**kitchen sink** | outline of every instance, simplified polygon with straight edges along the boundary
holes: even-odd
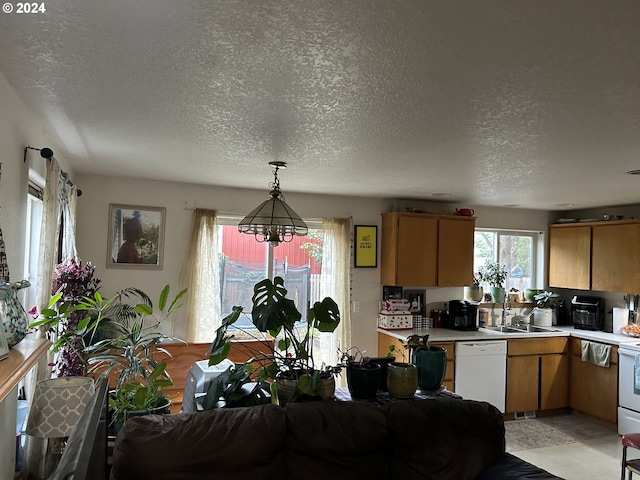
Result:
[[[545,332],[561,332],[561,330],[556,329],[549,327],[545,327],[533,325],[512,325],[508,327],[508,328],[522,332],[536,332],[534,333],[540,332],[544,333]]]
[[[533,325],[505,325],[503,326],[486,326],[481,328],[500,333],[508,334],[527,333],[539,333],[558,332],[563,331],[549,327],[545,327]]]
[[[505,334],[514,333],[522,333],[522,331],[513,329],[512,330],[510,326],[487,326],[483,327],[480,327],[483,329]]]

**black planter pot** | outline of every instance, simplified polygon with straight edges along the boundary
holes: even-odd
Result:
[[[380,382],[380,377],[382,369],[380,365],[376,363],[368,363],[366,367],[352,366],[347,367],[347,379],[348,389],[352,398],[357,399],[374,399]]]
[[[389,363],[396,361],[394,357],[370,357],[370,362],[379,364],[381,368],[381,372],[379,384],[378,388],[383,391],[387,391],[387,372]]]

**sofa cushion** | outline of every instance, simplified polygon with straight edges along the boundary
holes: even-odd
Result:
[[[390,403],[381,408],[387,417],[393,441],[391,464],[392,479],[411,479],[456,480],[473,479],[486,467],[492,463],[504,453],[505,449],[503,416],[496,408],[488,403],[448,398],[437,398],[426,400]]]
[[[379,407],[367,402],[312,402],[287,404],[285,410],[287,419],[286,460],[286,476],[277,478],[308,480],[312,479],[353,480],[363,479],[372,480],[389,478],[389,456],[391,452],[389,432],[385,417]]]
[[[506,453],[488,468],[483,471],[475,480],[562,480],[562,478],[554,475],[515,456],[509,453]]]
[[[213,479],[230,479],[282,478],[286,424],[284,410],[276,405],[262,405],[249,408],[224,409],[171,415],[150,415],[129,419],[117,436],[114,448],[112,474],[113,480],[144,479],[171,479],[176,480],[200,478]]]

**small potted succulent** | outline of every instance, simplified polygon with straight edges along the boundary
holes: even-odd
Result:
[[[536,305],[533,314],[533,322],[535,325],[546,326],[551,326],[557,324],[556,315],[556,308],[559,303],[559,299],[560,295],[557,293],[548,291],[544,291],[533,296]]]

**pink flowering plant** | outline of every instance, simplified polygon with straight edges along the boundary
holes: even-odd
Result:
[[[95,266],[88,262],[84,264],[80,261],[73,260],[69,263],[61,263],[56,266],[53,277],[52,296],[47,309],[43,309],[40,313],[43,318],[32,323],[32,327],[46,325],[48,338],[54,342],[55,361],[53,365],[57,376],[81,376],[86,374],[86,344],[96,339],[86,339],[78,328],[81,322],[87,317],[87,313],[78,307],[83,303],[85,297],[92,297],[98,292],[101,281],[95,275]],[[32,315],[37,316],[37,308],[33,307],[30,311]]]

